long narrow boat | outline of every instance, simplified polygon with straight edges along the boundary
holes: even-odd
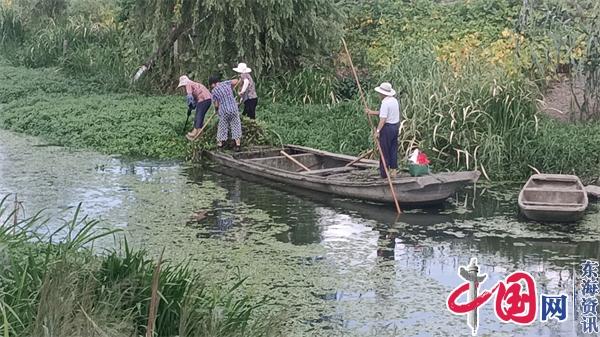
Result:
[[[570,175],[560,175],[539,174],[531,176],[519,195],[518,203],[522,213],[528,218],[534,220],[544,222],[574,222],[580,220],[588,206],[588,195],[583,185],[578,177]]]
[[[208,151],[204,154],[214,162],[229,169],[242,177],[254,178],[258,177],[300,188],[322,192],[341,197],[387,203],[394,202],[387,180],[380,178],[377,171],[378,162],[299,146],[288,145],[281,148],[260,148],[237,153],[221,151]],[[468,171],[431,174],[419,177],[412,177],[404,172],[392,180],[394,188],[400,203],[406,205],[428,205],[441,203],[450,197],[458,190],[477,181],[480,175],[479,171]]]

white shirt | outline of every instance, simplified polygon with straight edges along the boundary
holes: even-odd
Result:
[[[399,123],[401,118],[400,113],[400,106],[398,100],[394,97],[387,97],[382,100],[381,106],[379,112],[379,118],[386,118],[386,124],[394,124]]]

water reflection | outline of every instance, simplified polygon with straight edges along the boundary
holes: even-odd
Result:
[[[542,292],[547,293],[567,292],[573,285],[573,265],[585,258],[599,258],[599,245],[596,238],[600,234],[595,206],[591,208],[587,221],[571,226],[537,224],[523,221],[518,214],[514,199],[518,190],[507,188],[500,192],[487,189],[474,189],[457,195],[452,202],[439,209],[409,210],[399,218],[392,209],[384,206],[338,199],[316,193],[292,191],[298,198],[279,192],[288,188],[280,186],[266,192],[264,186],[245,183],[250,187],[241,190],[241,203],[267,211],[274,218],[283,220],[290,226],[289,230],[277,236],[279,240],[297,245],[317,242],[326,249],[326,262],[344,285],[329,292],[314,294],[320,299],[336,303],[335,314],[320,316],[313,321],[329,327],[335,326],[361,333],[383,331],[382,335],[405,330],[407,326],[422,328],[426,336],[444,331],[443,335],[451,335],[457,331],[467,331],[464,319],[446,315],[444,301],[449,291],[462,282],[457,273],[459,266],[467,264],[470,257],[479,257],[483,271],[489,275],[486,286],[495,284],[515,270],[526,270],[534,275]],[[535,325],[531,327],[519,327],[499,323],[490,306],[482,311],[482,325],[495,335],[518,336],[570,336],[576,334],[572,323],[559,325]],[[219,185],[230,190],[239,179],[220,176]],[[424,291],[433,301],[426,304],[418,296]],[[389,304],[393,310],[389,313],[382,309]],[[437,323],[431,324],[431,317],[437,317]],[[415,294],[405,294],[412,289]],[[421,281],[413,275],[421,275]],[[409,308],[402,312],[399,307]],[[418,285],[409,284],[410,279]]]
[[[395,256],[395,252],[396,244],[397,233],[383,230],[379,230],[379,239],[378,243],[377,256],[382,258],[385,260],[394,260]]]
[[[572,265],[585,258],[599,259],[600,218],[597,205],[591,207],[584,221],[571,225],[544,225],[524,221],[518,216],[515,200],[516,186],[489,189],[477,188],[458,194],[448,203],[439,208],[406,210],[399,218],[391,207],[368,203],[343,200],[322,194],[295,190],[283,185],[267,186],[216,173],[206,166],[182,167],[173,163],[129,162],[93,153],[71,151],[56,147],[30,147],[34,139],[25,139],[0,131],[0,194],[19,191],[28,211],[48,207],[54,213],[83,201],[85,213],[102,220],[106,226],[125,228],[138,245],[151,248],[168,245],[173,256],[216,264],[215,269],[246,267],[245,271],[255,283],[265,282],[270,296],[294,308],[293,322],[301,322],[290,329],[290,335],[343,335],[414,336],[453,335],[467,331],[464,319],[452,316],[445,310],[445,299],[451,289],[463,281],[457,275],[458,267],[467,263],[471,256],[478,257],[483,271],[491,276],[484,287],[494,283],[516,270],[527,270],[535,276],[540,288],[549,293],[570,290],[573,282]],[[572,336],[572,325],[537,325],[526,327],[499,324],[491,308],[487,307],[481,313],[482,332],[496,336]],[[218,251],[218,256],[211,260],[210,251]]]

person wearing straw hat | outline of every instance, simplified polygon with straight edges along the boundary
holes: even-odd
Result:
[[[194,128],[190,133],[186,134],[186,138],[191,141],[195,139],[198,135],[203,126],[206,113],[209,109],[212,103],[210,91],[202,84],[190,80],[187,76],[184,75],[179,78],[179,84],[177,88],[185,87],[188,107],[191,111],[195,109],[196,113],[194,121]]]
[[[382,151],[381,156],[383,156],[388,167],[391,177],[395,177],[397,173],[398,165],[397,161],[399,128],[401,119],[400,109],[400,105],[397,99],[395,98],[396,92],[390,83],[384,82],[374,90],[380,94],[381,104],[379,111],[374,111],[367,108],[366,112],[371,115],[379,115],[379,122],[376,130],[376,134]],[[387,178],[383,165],[383,161],[380,160],[380,173],[382,178]]]
[[[239,63],[237,67],[232,69],[236,72],[240,74],[240,80],[242,84],[242,88],[239,92],[241,99],[244,104],[244,108],[243,115],[247,116],[251,119],[255,119],[256,113],[256,108],[258,100],[256,91],[255,84],[251,75],[252,69],[248,67],[245,63]]]
[[[219,75],[214,75],[209,78],[209,84],[211,88],[212,99],[218,112],[219,118],[217,136],[218,147],[221,148],[224,146],[224,142],[228,140],[228,133],[231,132],[231,138],[234,139],[236,144],[235,149],[236,152],[240,151],[242,133],[242,129],[238,106],[235,97],[233,88],[238,85],[239,81],[237,79],[221,82]]]

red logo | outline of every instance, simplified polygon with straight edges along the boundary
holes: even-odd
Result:
[[[536,286],[535,281],[529,273],[520,271],[510,275],[504,280],[497,283],[494,287],[479,294],[478,290],[480,283],[483,283],[488,275],[478,275],[479,268],[476,259],[472,259],[469,266],[459,268],[459,274],[466,282],[451,292],[447,300],[447,307],[453,313],[459,315],[467,315],[467,323],[472,329],[473,336],[477,334],[478,322],[478,309],[485,304],[495,295],[495,311],[496,315],[501,322],[512,323],[522,325],[528,325],[534,322],[536,318],[537,307]],[[467,301],[464,303],[457,303],[458,299],[467,292]]]

